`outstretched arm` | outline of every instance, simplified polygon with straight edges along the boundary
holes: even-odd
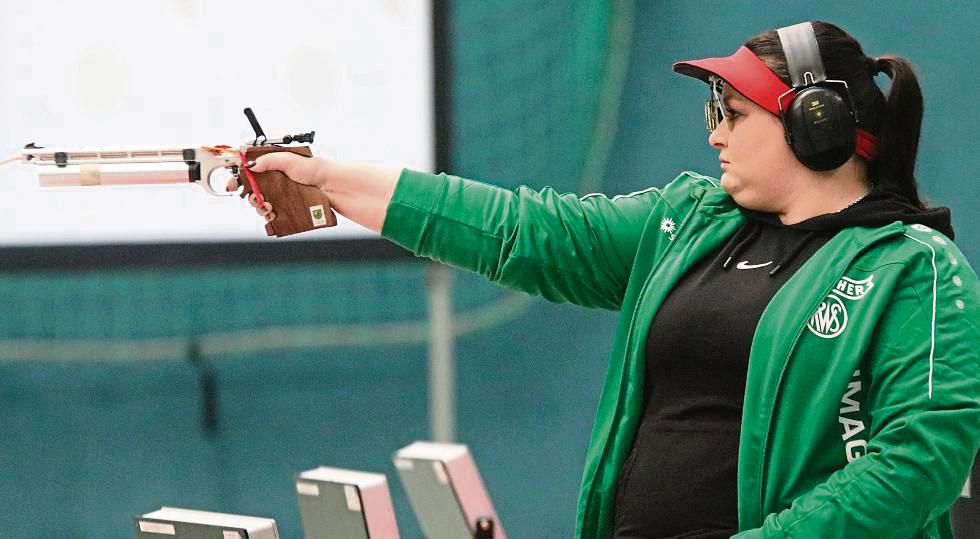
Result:
[[[296,181],[315,186],[325,193],[338,213],[374,231],[415,254],[486,276],[491,281],[556,302],[569,302],[584,306],[617,309],[621,306],[642,232],[649,219],[679,222],[692,207],[691,182],[697,180],[685,173],[662,190],[653,188],[623,196],[588,195],[581,198],[546,188],[537,191],[523,186],[513,191],[460,177],[343,163],[321,158],[297,157],[283,153],[261,156],[253,166],[255,171],[279,170]],[[660,233],[648,244],[655,254],[666,247],[673,238]],[[258,207],[259,214],[274,220],[273,206]]]

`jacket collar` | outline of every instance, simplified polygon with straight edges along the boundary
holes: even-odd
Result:
[[[693,199],[702,201],[698,211],[705,214],[718,217],[735,217],[727,214],[742,214],[738,210],[738,205],[734,202],[733,198],[718,185],[714,184],[708,185],[701,182],[692,182],[688,192]],[[854,242],[856,247],[860,250],[878,241],[903,233],[906,229],[900,221],[895,221],[887,225],[880,227],[853,227],[849,229],[851,233],[850,240]]]

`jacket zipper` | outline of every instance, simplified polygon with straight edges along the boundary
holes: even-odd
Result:
[[[646,292],[655,275],[671,250],[677,242],[672,240],[654,265],[647,277],[645,282],[638,294],[636,303],[631,318],[631,322],[636,320],[637,315],[642,299]],[[598,470],[598,466],[592,477],[590,492],[586,500],[586,506],[584,511],[583,520],[593,520],[593,532],[597,525],[594,518],[590,519],[586,517],[591,517],[591,492],[594,491],[594,484]],[[675,240],[679,239],[681,230],[684,230],[687,225],[696,213],[703,201],[699,198],[692,209],[687,215],[678,229],[675,236]],[[635,325],[631,323],[625,344],[625,348],[628,352],[631,348],[634,333]],[[613,412],[613,418],[619,417],[619,409],[621,405],[621,399],[619,399]],[[608,446],[603,448],[603,456],[600,462],[605,463],[605,456]],[[587,531],[583,525],[583,534]]]

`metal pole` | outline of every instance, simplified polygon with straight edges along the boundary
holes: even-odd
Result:
[[[452,274],[449,267],[436,263],[428,265],[426,279],[429,298],[428,309],[430,324],[429,359],[429,395],[430,429],[433,441],[442,442],[454,442],[456,437],[455,428],[455,373],[452,316]]]

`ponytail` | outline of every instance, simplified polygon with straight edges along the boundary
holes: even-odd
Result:
[[[925,208],[918,195],[917,184],[914,172],[919,142],[923,110],[923,100],[921,90],[911,64],[905,59],[897,56],[885,55],[874,60],[875,71],[885,73],[892,80],[889,93],[880,114],[879,149],[878,158],[870,165],[869,176],[876,185],[895,191],[917,207]]]

